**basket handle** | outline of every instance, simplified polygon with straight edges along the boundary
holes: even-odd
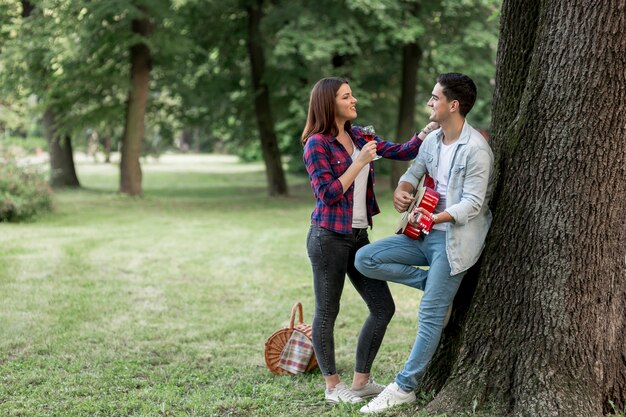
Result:
[[[299,314],[299,320],[298,324],[303,324],[303,308],[301,303],[300,302],[296,302],[292,308],[290,319],[289,329],[294,329],[296,310],[297,310]]]

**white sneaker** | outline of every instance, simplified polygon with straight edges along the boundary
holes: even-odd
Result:
[[[389,408],[401,404],[415,402],[416,398],[415,393],[412,391],[407,393],[400,389],[398,385],[394,382],[385,387],[384,391],[366,405],[361,408],[360,411],[365,414],[370,413],[375,413],[384,411]]]
[[[325,399],[327,403],[332,404],[337,404],[342,402],[347,403],[357,403],[363,401],[363,399],[355,394],[343,383],[339,383],[332,389],[325,389]]]
[[[364,399],[374,397],[380,394],[385,388],[385,386],[377,383],[370,378],[367,383],[362,387],[358,389],[352,389],[351,391],[356,395]]]

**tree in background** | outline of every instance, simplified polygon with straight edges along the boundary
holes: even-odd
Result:
[[[142,195],[142,176],[140,158],[148,149],[157,146],[154,142],[165,131],[172,132],[168,125],[178,124],[164,114],[180,114],[179,102],[171,74],[176,72],[180,58],[189,52],[190,45],[184,33],[188,26],[183,17],[189,17],[179,13],[170,0],[132,1],[115,0],[97,4],[82,0],[75,0],[85,13],[82,52],[96,76],[91,77],[98,81],[92,84],[94,94],[86,101],[82,111],[83,127],[85,122],[104,130],[102,137],[110,138],[119,126],[123,125],[121,136],[120,192],[131,195]],[[173,133],[168,137],[173,143]]]
[[[494,74],[495,49],[497,42],[497,19],[498,1],[473,0],[460,3],[439,1],[434,2],[382,0],[375,2],[357,0],[340,2],[322,0],[314,4],[307,2],[290,2],[279,8],[268,8],[263,27],[269,50],[267,76],[275,111],[277,133],[281,147],[290,157],[290,166],[301,170],[301,147],[296,139],[301,131],[311,86],[321,77],[332,75],[344,76],[348,78],[358,99],[359,124],[374,124],[382,137],[397,141],[408,140],[421,124],[425,124],[428,116],[425,104],[416,110],[415,103],[426,103],[438,73],[454,70],[468,72],[474,76],[481,91],[481,101],[476,105],[480,112],[470,121],[478,126],[487,126],[490,118],[489,104]],[[378,168],[388,172],[391,161],[378,161]]]
[[[54,9],[31,1],[23,0],[9,4],[3,4],[7,12],[13,14],[13,20],[4,24],[9,37],[3,42],[1,56],[3,71],[1,85],[7,96],[25,100],[32,94],[36,94],[44,111],[43,124],[50,157],[50,184],[54,187],[80,187],[74,166],[71,135],[70,131],[63,128],[60,118],[64,110],[62,99],[67,88],[66,83],[71,73],[65,72],[65,64],[73,58],[70,46],[76,40],[66,36],[65,28],[60,22],[60,17],[68,9],[68,2],[58,1]]]
[[[469,0],[462,2],[420,2],[416,0],[343,1],[325,0],[315,3],[303,0],[260,2],[250,0],[231,2],[187,0],[124,1],[93,2],[84,0],[33,0],[34,6],[41,5],[48,31],[39,30],[30,37],[19,31],[12,37],[12,21],[0,20],[9,48],[4,48],[0,57],[7,71],[2,71],[0,86],[21,100],[35,93],[41,104],[53,104],[56,131],[61,138],[71,137],[85,141],[87,130],[94,131],[114,144],[122,135],[142,138],[122,146],[123,160],[119,189],[123,191],[134,177],[131,193],[141,193],[141,171],[137,156],[151,149],[172,143],[176,137],[198,150],[220,149],[240,155],[245,161],[264,157],[269,179],[271,195],[287,191],[280,155],[291,168],[302,172],[300,134],[304,123],[310,88],[320,78],[331,75],[348,76],[359,100],[359,124],[375,124],[382,137],[405,141],[428,117],[422,110],[415,111],[415,102],[425,102],[436,74],[471,63],[472,69],[480,69],[477,81],[482,91],[488,91],[493,69],[489,37],[494,35],[482,18],[472,22],[472,16],[480,16],[493,0]],[[131,71],[131,51],[144,44],[152,65],[141,90],[128,76]],[[148,37],[132,32],[132,21],[147,17],[155,29]],[[472,28],[471,45],[447,25],[439,23],[454,16],[455,28]],[[129,107],[137,96],[128,92],[144,91],[145,106]],[[407,65],[415,66],[415,57],[421,57],[419,78]],[[16,0],[0,0],[0,5],[15,9]],[[38,71],[34,62],[51,67],[47,72]],[[476,112],[484,117],[477,125],[485,124],[490,112]],[[388,161],[380,161],[378,168],[388,172]],[[412,52],[400,53],[405,44]]]
[[[59,129],[58,122],[57,111],[51,106],[44,111],[42,119],[43,126],[48,146],[48,150],[50,157],[50,185],[55,188],[62,187],[81,187],[75,169],[72,144],[72,139],[70,134]]]
[[[155,138],[181,125],[167,114],[182,114],[177,99],[181,92],[175,91],[176,83],[169,84],[180,60],[189,50],[190,44],[183,34],[188,26],[170,0],[148,1],[150,17],[156,24],[159,30],[151,36],[150,60],[158,64],[151,87],[147,76],[137,77],[142,63],[146,67],[146,34],[142,34],[145,24],[152,24],[144,18],[146,9],[139,0],[134,4],[121,0],[96,3],[82,0],[39,0],[23,3],[23,10],[32,15],[26,19],[18,17],[22,8],[18,1],[0,0],[0,4],[11,18],[1,20],[3,37],[1,58],[3,69],[0,84],[11,100],[25,100],[35,95],[42,108],[44,127],[50,144],[51,180],[52,185],[73,185],[65,179],[75,177],[70,137],[86,137],[86,130],[98,129],[109,144],[115,136],[122,136],[122,126],[126,127],[127,152],[121,167],[121,191],[133,194],[141,194],[141,172],[138,158],[149,147],[142,144],[144,133]],[[144,128],[144,113],[148,113],[148,129]],[[154,147],[153,140],[148,140],[149,146]]]
[[[497,41],[497,13],[501,2],[490,0],[481,0],[461,3],[440,1],[425,2],[418,0],[405,0],[402,4],[401,14],[398,20],[398,30],[392,31],[391,44],[401,44],[401,76],[399,88],[399,104],[396,137],[399,141],[407,141],[427,119],[426,113],[416,118],[416,102],[419,96],[419,104],[424,109],[437,75],[440,73],[456,71],[470,74],[477,83],[480,91],[479,100],[471,116],[471,121],[479,127],[488,125],[490,118],[484,103],[490,104],[491,89],[490,82],[493,78],[493,64]],[[409,165],[402,161],[391,161],[390,188],[395,189],[400,177]]]
[[[410,36],[408,41],[402,45],[401,71],[401,81],[396,139],[400,140],[407,140],[416,129],[416,123],[415,114],[418,72],[423,51],[418,41],[419,33],[417,33],[413,36]],[[411,22],[408,26],[411,28],[422,28],[416,24],[419,16],[420,4],[416,2],[412,3],[406,2],[403,11],[403,20]],[[406,171],[407,163],[403,161],[391,161],[390,187],[393,189],[397,186],[400,176]]]
[[[137,42],[130,47],[130,86],[127,105],[125,125],[122,141],[122,148],[120,168],[120,192],[132,195],[142,195],[142,176],[140,163],[141,149],[145,128],[144,122],[149,92],[149,76],[152,65],[150,49],[145,40],[154,30],[154,25],[150,20],[149,11],[144,7],[138,6],[135,15],[130,22],[132,31],[137,37]]]
[[[614,0],[592,6],[587,1],[537,0],[523,3],[508,1],[503,3],[493,113],[493,140],[499,172],[496,190],[494,223],[488,240],[478,283],[470,278],[471,284],[456,302],[453,318],[445,333],[442,345],[425,381],[425,388],[439,390],[429,410],[483,410],[494,416],[568,416],[593,417],[626,409],[626,282],[624,272],[626,237],[623,214],[626,209],[626,157],[624,113],[626,107],[625,0]],[[468,296],[476,288],[470,304]],[[454,364],[451,370],[444,362]]]
[[[269,195],[284,195],[288,193],[287,185],[282,165],[281,156],[275,131],[268,86],[265,80],[265,62],[263,40],[260,27],[263,16],[263,0],[252,0],[246,6],[248,17],[248,23],[247,44],[249,55],[255,113],[260,139],[262,155],[265,163]]]

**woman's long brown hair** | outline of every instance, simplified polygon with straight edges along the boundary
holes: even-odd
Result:
[[[346,79],[339,77],[328,77],[320,80],[315,84],[311,92],[307,120],[301,138],[302,145],[304,145],[310,136],[318,133],[335,136],[339,134],[335,121],[336,98],[336,94],[342,84],[349,84]],[[346,121],[344,128],[349,132],[351,128],[351,121]]]

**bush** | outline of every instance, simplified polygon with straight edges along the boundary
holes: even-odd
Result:
[[[12,147],[16,147],[22,149],[24,153],[28,154],[32,154],[38,150],[47,150],[47,143],[45,138],[41,137],[36,137],[31,136],[27,137],[10,137],[0,138],[0,147],[5,149],[9,149]]]
[[[18,222],[31,219],[40,214],[51,211],[53,207],[53,193],[44,177],[35,167],[21,166],[13,160],[4,161],[0,158],[0,222]]]

